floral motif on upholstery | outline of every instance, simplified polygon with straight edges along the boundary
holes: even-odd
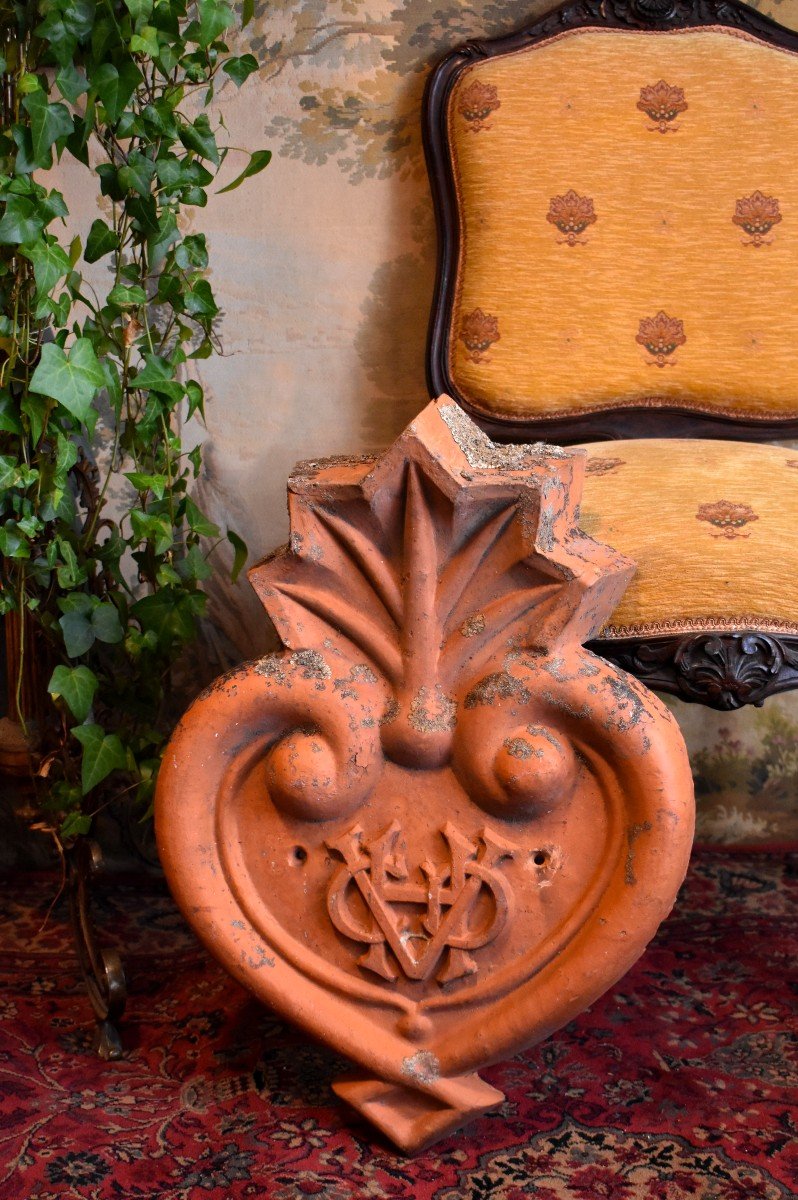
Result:
[[[564,236],[558,240],[558,244],[566,244],[570,246],[586,244],[587,239],[578,238],[590,224],[595,223],[597,219],[592,198],[579,195],[574,189],[570,189],[563,195],[552,197],[546,219],[558,229]]]
[[[586,466],[586,474],[596,476],[602,476],[611,473],[621,466],[625,465],[625,460],[618,458],[594,458],[588,460]]]
[[[742,528],[751,522],[758,520],[758,516],[749,505],[724,500],[720,500],[714,503],[701,505],[696,514],[696,520],[705,521],[720,531],[711,536],[732,539],[739,537],[749,537],[751,533],[743,533]]]
[[[771,244],[773,239],[767,239],[767,235],[775,225],[783,221],[778,199],[764,195],[759,189],[750,195],[737,200],[732,221],[739,226],[749,235],[748,239],[742,239],[743,245],[752,245],[758,247],[764,244]]]
[[[654,317],[642,319],[639,323],[639,330],[635,340],[639,344],[644,347],[650,356],[648,364],[663,367],[676,363],[672,356],[677,348],[687,341],[682,320],[669,316],[661,309]]]
[[[650,128],[661,133],[673,132],[680,127],[675,122],[676,117],[688,108],[683,89],[669,84],[662,79],[655,84],[642,87],[636,107],[646,114],[652,122]]]
[[[467,123],[467,128],[475,132],[491,127],[486,121],[491,113],[498,109],[501,105],[497,89],[494,85],[482,83],[478,80],[474,80],[461,91],[457,106],[457,110],[464,118]]]
[[[500,335],[497,317],[492,314],[484,312],[480,307],[463,316],[459,335],[468,352],[466,357],[470,361],[478,364],[491,361],[486,354],[491,345],[500,340]]]

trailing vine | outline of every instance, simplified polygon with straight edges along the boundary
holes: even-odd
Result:
[[[220,532],[191,498],[191,485],[202,469],[201,445],[187,450],[180,439],[183,420],[204,415],[202,387],[192,374],[192,363],[219,350],[214,325],[219,312],[209,278],[205,235],[186,231],[186,213],[202,206],[230,149],[210,104],[221,82],[240,87],[258,67],[253,54],[233,54],[225,40],[238,18],[222,0],[27,0],[3,10],[3,121],[0,142],[0,612],[15,631],[16,674],[8,711],[37,745],[43,809],[63,840],[88,831],[101,794],[130,790],[146,806],[153,793],[161,751],[171,726],[170,683],[175,662],[196,634],[206,600],[201,583],[212,573],[208,558],[224,535],[232,546],[234,578],[246,558],[246,547],[233,531]],[[69,155],[83,165],[85,195],[97,194],[101,211],[84,238],[66,239],[66,201],[45,172]],[[22,685],[34,655],[48,703],[36,730]],[[269,152],[248,154],[227,192],[268,165]],[[248,0],[240,18],[245,26],[253,13]]]

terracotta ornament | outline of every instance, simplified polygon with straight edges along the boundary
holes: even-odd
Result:
[[[301,464],[289,484],[291,541],[249,574],[286,648],[226,674],[195,702],[176,732],[161,769],[155,812],[163,867],[186,917],[227,969],[272,1008],[352,1059],[357,1071],[334,1089],[405,1151],[414,1152],[502,1101],[502,1094],[479,1078],[477,1070],[551,1034],[590,1004],[635,962],[670,908],[685,872],[692,836],[692,783],[683,741],[671,714],[639,682],[581,648],[611,614],[634,568],[626,559],[583,535],[575,525],[585,453],[541,445],[498,447],[488,439],[446,396],[428,406],[383,456]]]

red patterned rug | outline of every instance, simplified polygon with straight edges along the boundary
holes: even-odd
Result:
[[[91,1052],[92,1029],[61,907],[40,927],[54,888],[51,878],[7,877],[0,898],[0,1191],[1,1200],[242,1200],[246,1197],[332,1200],[402,1198],[429,1200],[778,1200],[798,1195],[798,856],[698,852],[676,909],[641,962],[613,991],[558,1036],[483,1075],[508,1095],[505,1106],[412,1160],[396,1154],[359,1122],[330,1092],[329,1081],[347,1065],[299,1036],[255,1003],[206,956],[163,893],[112,881],[97,903],[99,921],[124,952],[131,993],[124,1029],[127,1058],[104,1065]]]

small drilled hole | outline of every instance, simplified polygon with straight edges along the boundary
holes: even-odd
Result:
[[[294,847],[290,854],[291,862],[295,865],[301,865],[306,862],[308,855],[307,850],[302,846],[299,845]]]
[[[546,852],[542,851],[537,851],[532,858],[535,865],[541,867],[547,864],[548,860],[548,856]]]

